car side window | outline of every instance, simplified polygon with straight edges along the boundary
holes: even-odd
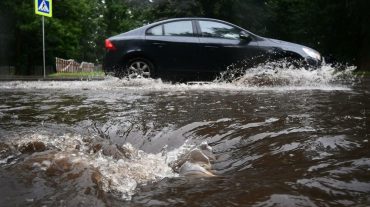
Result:
[[[177,22],[173,22],[165,24],[164,25],[164,35],[171,36],[193,36],[193,29],[192,22],[190,21],[175,21]]]
[[[227,39],[239,39],[241,30],[238,28],[225,24],[217,22],[209,21],[199,21],[199,23],[201,31],[201,35],[204,37],[224,38]]]
[[[163,35],[162,25],[157,26],[153,27],[148,30],[147,30],[146,34],[149,35],[159,36]]]

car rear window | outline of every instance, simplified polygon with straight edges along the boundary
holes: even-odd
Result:
[[[192,22],[190,21],[175,21],[177,22],[173,22],[165,24],[164,25],[164,35],[173,36],[193,36],[193,31]]]
[[[163,35],[162,25],[158,25],[160,26],[156,26],[154,27],[149,29],[146,34],[148,35],[152,35],[159,36]]]

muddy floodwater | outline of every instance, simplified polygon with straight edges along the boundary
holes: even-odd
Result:
[[[123,80],[109,77],[102,81],[78,81],[0,82],[0,206],[318,206],[370,206],[370,79],[352,75],[350,70],[339,71],[327,66],[314,71],[300,70],[267,71],[253,70],[235,81],[216,81],[212,83],[195,83],[183,84],[167,83],[160,80]]]

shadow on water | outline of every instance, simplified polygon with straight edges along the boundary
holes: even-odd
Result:
[[[110,77],[103,81],[69,82],[0,82],[0,183],[0,206],[105,206],[320,206],[370,206],[370,178],[369,135],[370,79],[352,76],[352,68],[338,72],[328,65],[315,70],[293,69],[277,70],[266,67],[248,70],[236,79],[224,81],[217,80],[213,83],[173,84],[165,83],[160,80],[121,80]]]

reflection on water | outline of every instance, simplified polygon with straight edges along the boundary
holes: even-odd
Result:
[[[297,70],[273,71],[260,69],[251,70],[238,79],[230,82],[179,84],[164,83],[159,80],[121,80],[109,77],[105,81],[67,82],[0,82],[0,88],[0,202],[0,206],[103,206],[277,206],[370,206],[370,159],[369,128],[370,88],[368,79],[354,77],[347,71],[338,72],[326,66],[315,71]]]

